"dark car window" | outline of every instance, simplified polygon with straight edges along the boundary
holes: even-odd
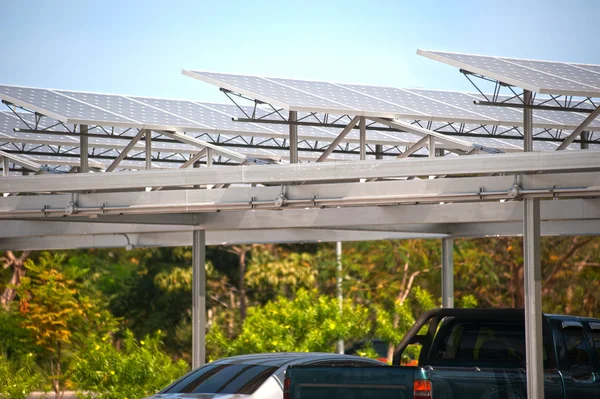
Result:
[[[518,367],[524,366],[525,356],[525,333],[522,323],[512,322],[457,321],[453,320],[444,327],[444,336],[435,349],[432,361],[433,365],[460,364],[467,366],[486,366],[493,363],[510,363]]]
[[[562,334],[564,342],[564,351],[560,355],[566,359],[568,368],[572,369],[580,367],[587,367],[591,369],[591,365],[589,353],[586,342],[583,328],[566,328],[562,330]]]
[[[600,362],[600,330],[591,330],[590,334],[592,338],[595,351],[598,362]]]
[[[199,369],[195,372],[190,374],[171,386],[165,389],[162,393],[217,393],[240,394],[251,394],[266,381],[269,376],[278,369],[278,367],[240,363],[232,364],[225,364],[221,363],[213,366],[209,365]]]

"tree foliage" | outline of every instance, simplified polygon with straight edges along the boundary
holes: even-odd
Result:
[[[264,306],[251,308],[242,328],[241,334],[232,340],[228,340],[216,325],[209,333],[209,343],[219,348],[216,356],[229,356],[249,353],[303,351],[331,352],[334,348],[335,340],[367,335],[369,329],[368,316],[368,309],[362,306],[345,303],[340,314],[339,304],[336,299],[320,295],[316,290],[309,290],[300,289],[292,300],[282,296]]]
[[[75,357],[72,367],[72,378],[82,392],[79,397],[90,399],[131,399],[144,397],[155,393],[186,372],[188,366],[183,360],[174,361],[163,350],[161,332],[146,336],[141,340],[137,340],[131,331],[126,331],[119,351],[113,344],[110,335],[105,335],[99,339],[95,336],[86,341],[84,350]]]

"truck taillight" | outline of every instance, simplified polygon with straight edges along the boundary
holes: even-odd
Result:
[[[414,380],[413,389],[413,394],[415,399],[432,399],[432,390],[431,381],[427,380]]]
[[[290,399],[290,388],[291,382],[290,384],[290,379],[287,375],[284,379],[284,380],[283,399]]]

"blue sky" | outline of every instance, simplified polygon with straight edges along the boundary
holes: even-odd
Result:
[[[227,1],[135,1],[121,0],[85,1],[6,1],[0,2],[1,34],[0,83],[31,86],[224,102],[226,98],[214,87],[181,75],[181,68],[237,73],[370,84],[462,90],[471,90],[469,83],[456,69],[416,55],[417,48],[600,64],[597,18],[600,13],[600,0],[530,0],[350,1]]]

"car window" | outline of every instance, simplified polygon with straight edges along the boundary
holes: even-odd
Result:
[[[461,363],[465,366],[486,366],[492,363],[511,363],[518,367],[524,366],[525,356],[525,333],[522,323],[514,322],[460,321],[452,320],[439,332],[445,335],[435,348],[432,364],[443,365],[447,363],[457,364]],[[544,352],[544,360],[546,357]]]
[[[599,363],[600,361],[600,330],[596,329],[590,331],[590,333],[593,343],[596,356],[596,357]]]
[[[217,393],[240,394],[252,394],[271,374],[277,370],[277,367],[260,365],[238,363],[236,364],[225,364],[221,363],[212,367],[208,366],[202,368],[191,374],[164,390],[163,393]]]
[[[564,342],[564,350],[560,355],[564,357],[567,362],[567,366],[571,369],[582,366],[591,367],[591,362],[588,349],[586,344],[584,332],[583,328],[564,328],[561,332]]]

